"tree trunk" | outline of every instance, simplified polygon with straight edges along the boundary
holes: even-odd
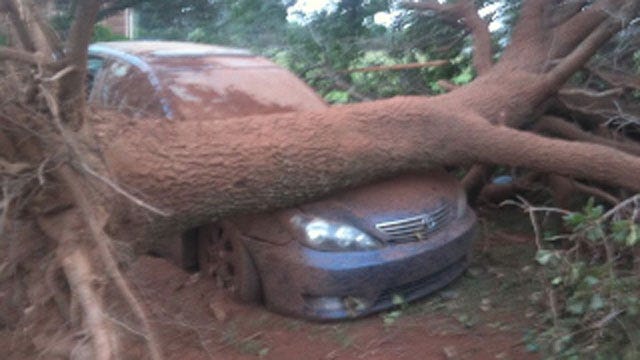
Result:
[[[178,123],[151,121],[126,130],[118,139],[105,149],[105,158],[114,178],[153,205],[171,214],[164,222],[174,229],[182,230],[211,219],[236,213],[288,206],[324,195],[337,190],[405,172],[425,170],[436,166],[479,162],[523,167],[601,182],[640,191],[640,158],[605,146],[549,138],[493,124],[474,114],[453,111],[456,107],[437,98],[400,97],[382,101],[337,107],[322,112],[278,114],[230,119],[219,121],[195,120]]]

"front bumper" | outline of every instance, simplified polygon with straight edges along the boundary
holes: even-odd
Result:
[[[465,218],[453,222],[447,227],[425,241],[391,245],[377,250],[353,252],[322,252],[305,247],[295,242],[280,247],[247,237],[243,238],[257,267],[261,280],[265,304],[271,310],[290,315],[319,320],[326,320],[358,317],[392,307],[396,294],[404,301],[412,301],[446,286],[466,269],[475,231],[476,218],[472,211],[468,211]]]

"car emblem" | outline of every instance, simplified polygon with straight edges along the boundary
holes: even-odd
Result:
[[[422,225],[425,230],[432,230],[434,227],[435,229],[436,224],[434,220],[431,216],[427,215],[426,214],[423,218],[422,216],[421,223]]]

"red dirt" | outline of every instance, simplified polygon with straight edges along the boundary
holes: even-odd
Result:
[[[369,359],[377,360],[396,359],[538,359],[539,355],[526,352],[522,335],[534,326],[531,314],[533,308],[530,302],[532,276],[522,268],[531,263],[532,255],[527,253],[532,241],[521,243],[522,236],[508,237],[502,231],[478,241],[476,260],[467,274],[439,293],[401,309],[395,316],[388,312],[353,321],[317,323],[285,317],[269,312],[263,306],[239,305],[229,300],[216,286],[214,281],[184,271],[163,259],[146,256],[140,257],[127,269],[127,275],[149,309],[152,325],[156,328],[167,359],[197,360],[202,359],[344,360]],[[57,359],[54,354],[66,354],[71,349],[77,353],[84,348],[77,344],[89,344],[83,334],[67,334],[54,304],[50,301],[35,311],[14,331],[0,329],[1,358],[21,360],[34,358]],[[111,294],[115,291],[108,289],[108,315],[122,332],[122,359],[145,359],[145,350],[141,344],[137,322],[119,299]],[[38,327],[38,337],[27,336]],[[49,350],[39,354],[36,348]]]
[[[155,324],[159,326],[166,354],[171,359],[303,359],[308,360],[391,359],[537,359],[538,355],[526,352],[522,339],[526,329],[532,326],[525,317],[524,306],[515,300],[517,294],[508,294],[506,299],[513,304],[503,306],[498,288],[514,279],[500,279],[509,269],[502,268],[506,264],[483,264],[477,266],[482,274],[477,281],[467,275],[442,293],[410,305],[402,311],[399,317],[389,325],[384,324],[385,313],[353,321],[324,323],[315,323],[285,317],[269,312],[261,306],[241,305],[233,303],[217,290],[213,281],[201,278],[199,274],[189,274],[160,258],[142,257],[130,268],[130,276],[152,310]],[[501,236],[489,242],[499,247],[520,246]],[[484,298],[492,298],[491,310],[478,308]],[[528,290],[520,287],[523,299],[528,297]],[[132,350],[128,353],[135,358],[141,349]],[[464,315],[476,321],[465,320]]]

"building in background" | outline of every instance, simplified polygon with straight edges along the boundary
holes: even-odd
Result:
[[[135,38],[135,17],[133,8],[128,8],[104,19],[99,22],[99,24],[109,29],[113,34],[123,36],[129,39]],[[40,0],[39,4],[44,12],[45,16],[49,17],[62,14],[69,9],[70,4],[70,0]]]
[[[123,11],[109,17],[101,21],[100,24],[108,28],[115,34],[124,36],[129,39],[133,39],[135,36],[135,18],[134,9],[128,8]]]

